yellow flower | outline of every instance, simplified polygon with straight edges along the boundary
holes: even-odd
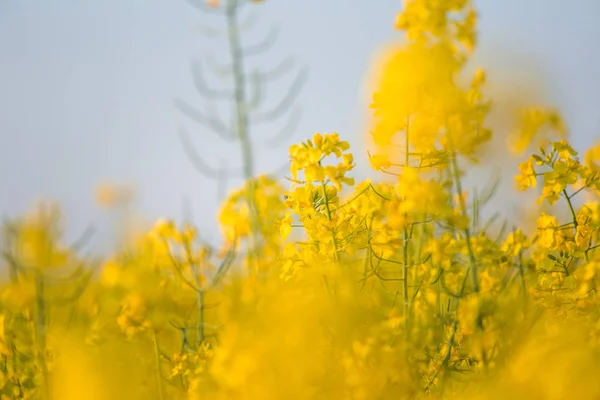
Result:
[[[571,167],[574,167],[561,160],[557,160],[553,165],[553,170],[548,172],[544,173],[544,186],[538,202],[540,202],[546,198],[550,205],[558,200],[561,193],[565,190],[568,185],[572,185],[576,183],[578,179],[578,172]]]
[[[593,168],[597,170],[600,169],[600,166],[596,163],[600,161],[600,141],[598,141],[595,145],[589,148],[585,153],[585,163],[588,167]]]
[[[578,154],[571,146],[567,141],[563,139],[563,140],[557,142],[553,142],[552,144],[552,148],[558,153],[559,157],[563,160],[568,160],[572,157],[570,156],[575,156]]]
[[[408,167],[403,169],[402,173],[396,186],[396,192],[401,200],[399,212],[407,213],[432,214],[439,216],[447,215],[450,211],[449,206],[449,197],[443,186],[439,183],[431,180],[425,180],[420,178],[417,169]]]
[[[556,232],[558,225],[554,216],[542,213],[540,217],[538,218],[537,223],[539,239],[538,240],[539,245],[545,248],[549,249],[554,248],[557,244],[557,237]]]
[[[104,264],[102,271],[101,280],[102,284],[110,287],[119,284],[120,272],[121,268],[116,261],[110,260]]]
[[[280,232],[281,236],[284,240],[288,237],[292,230],[292,226],[293,220],[291,217],[292,212],[288,212],[285,214],[285,218],[281,221],[280,228]]]
[[[319,165],[310,165],[306,167],[305,172],[305,180],[308,182],[324,181],[325,176],[324,168]]]
[[[555,134],[561,137],[566,137],[567,131],[561,116],[556,110],[547,108],[526,108],[521,111],[518,127],[513,131],[509,138],[510,147],[514,154],[521,154],[533,143],[536,136],[541,135],[543,139],[551,134]]]
[[[519,190],[525,190],[537,187],[537,175],[534,166],[534,160],[531,158],[525,162],[519,164],[519,174],[515,178],[515,182],[517,183]]]
[[[380,170],[389,168],[392,165],[388,158],[388,156],[384,154],[380,155],[373,155],[369,157],[369,159],[371,166],[374,170]]]
[[[164,219],[159,219],[155,224],[153,229],[152,234],[159,238],[168,239],[174,238],[176,234],[176,231],[174,223],[172,220]]]
[[[530,248],[531,244],[526,235],[520,229],[516,229],[516,230],[508,234],[506,239],[502,245],[501,249],[505,252],[513,256],[513,257],[519,255],[521,251]],[[543,224],[547,224],[543,221],[539,221]]]

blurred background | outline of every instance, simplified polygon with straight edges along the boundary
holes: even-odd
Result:
[[[199,11],[184,0],[129,0],[125,1],[53,0],[0,0],[0,216],[20,215],[44,198],[59,202],[64,209],[68,239],[77,237],[91,224],[98,230],[90,245],[98,250],[114,244],[114,218],[96,204],[95,193],[100,183],[130,186],[136,195],[132,208],[148,222],[161,217],[193,219],[206,239],[217,243],[220,236],[215,224],[219,191],[216,182],[200,175],[186,156],[177,130],[186,128],[198,152],[209,165],[240,166],[239,146],[226,142],[182,114],[173,104],[178,97],[195,106],[204,103],[195,88],[190,67],[192,61],[211,56],[221,64],[230,59],[225,37],[206,37],[207,29],[224,29],[224,18]],[[309,74],[295,103],[304,110],[293,134],[280,141],[281,147],[267,147],[263,141],[279,133],[285,120],[253,127],[257,173],[275,172],[285,167],[288,146],[319,132],[337,132],[351,143],[359,168],[355,176],[370,176],[366,154],[370,93],[368,82],[373,56],[388,44],[403,37],[393,29],[393,19],[402,6],[399,0],[269,0],[251,7],[256,15],[255,25],[242,34],[242,42],[248,46],[261,41],[273,26],[279,27],[279,37],[271,50],[252,59],[253,64],[269,69],[291,55],[297,60],[296,70],[308,66]],[[562,110],[576,148],[584,148],[600,137],[599,75],[600,67],[600,2],[595,0],[475,0],[480,16],[480,44],[472,62],[489,70],[489,92],[498,105],[492,120],[502,137],[510,127],[506,119],[514,105],[532,103],[556,106]],[[265,89],[266,102],[275,106],[295,77],[292,72]],[[500,169],[504,160],[501,151],[489,160]],[[216,88],[229,87],[225,82],[212,77],[207,82]],[[241,178],[229,177],[227,189],[239,187]],[[509,183],[503,197],[512,197]]]

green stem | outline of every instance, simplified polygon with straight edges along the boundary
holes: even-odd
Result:
[[[157,386],[159,394],[159,399],[164,400],[163,386],[162,381],[162,377],[160,363],[160,354],[158,345],[156,332],[153,332],[153,340],[155,360],[156,377],[157,381]]]
[[[523,298],[524,303],[528,302],[527,301],[527,296],[526,285],[525,276],[524,272],[522,255],[523,251],[519,251],[518,260],[519,269],[520,281],[520,286]]]
[[[409,227],[405,226],[404,231],[403,254],[403,274],[402,272],[403,280],[403,292],[404,302],[405,316],[407,313],[409,296],[408,295],[408,240],[409,242],[408,228]],[[405,147],[406,145],[405,154],[405,166],[408,166],[409,162],[409,122],[408,117],[406,123]],[[408,217],[408,213],[405,213],[405,223]]]
[[[327,217],[329,221],[332,221],[332,216],[331,209],[330,209],[328,196],[326,190],[327,186],[325,185],[325,181],[321,181],[322,188],[325,207],[326,207]],[[337,263],[339,261],[338,248],[337,241],[335,233],[335,229],[331,231],[332,237],[332,241],[334,248],[334,258]]]
[[[447,367],[447,365],[450,359],[454,345],[455,336],[457,332],[458,322],[455,318],[452,323],[451,333],[450,334],[447,345],[447,349],[442,362],[437,369],[434,375],[428,382],[426,389],[429,389],[439,375],[443,368]]]
[[[564,190],[562,192],[566,200],[572,219],[573,226],[575,231],[575,238],[577,234],[577,229],[579,225],[576,214],[571,199],[572,197],[568,195],[566,189],[562,189]],[[585,258],[586,262],[589,262],[589,258],[588,251],[587,249],[584,253]]]
[[[476,258],[472,248],[470,228],[468,226],[463,229],[463,233],[465,234],[466,243],[469,257],[469,266],[472,286],[475,293],[479,293],[478,268],[477,270]],[[451,149],[451,154],[450,158],[452,174],[458,197],[460,209],[463,216],[467,216],[466,205],[462,193],[463,193],[462,184],[460,179],[458,165],[455,151]]]
[[[405,225],[404,231],[403,250],[402,280],[403,292],[403,306],[405,322],[405,335],[408,340],[408,331],[409,323],[408,319],[409,307],[408,280],[408,270],[409,248],[409,240],[410,240],[408,227]],[[410,143],[409,128],[409,117],[406,118],[405,151],[405,167],[408,167],[410,159],[409,147]],[[408,221],[408,213],[405,213],[405,223]]]
[[[48,372],[46,358],[47,318],[45,296],[45,287],[43,275],[41,271],[35,271],[36,300],[35,331],[36,342],[37,346],[38,360],[40,365],[42,377],[41,390],[41,399],[49,399],[49,387]]]
[[[249,121],[246,97],[246,86],[244,68],[244,57],[242,53],[240,34],[237,18],[240,4],[238,0],[228,0],[226,8],[229,47],[231,56],[234,81],[235,103],[235,135],[241,146],[244,176],[246,181],[246,200],[248,205],[251,231],[249,247],[249,267],[251,273],[258,273],[258,244],[260,228],[255,198],[256,184],[254,180],[254,165],[252,145],[249,135]]]
[[[364,290],[366,283],[368,275],[368,270],[372,255],[371,246],[367,245],[366,249],[366,255],[363,267],[363,280],[361,286],[361,291]],[[371,219],[369,224],[367,221],[367,243],[370,243],[372,234],[373,215],[371,213]]]
[[[191,249],[190,244],[186,241],[184,245],[191,271],[194,278],[195,285],[196,299],[198,311],[197,343],[198,346],[200,346],[204,339],[204,309],[203,302],[204,292],[201,287],[199,272],[196,266],[196,264],[193,258]]]

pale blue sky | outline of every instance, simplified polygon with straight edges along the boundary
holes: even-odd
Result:
[[[55,199],[64,206],[71,238],[92,221],[101,229],[96,244],[103,243],[108,233],[104,215],[94,204],[94,188],[102,181],[131,184],[138,190],[138,210],[149,219],[164,216],[181,217],[182,196],[189,196],[199,229],[213,235],[216,206],[215,184],[198,175],[184,155],[177,134],[178,126],[188,127],[205,159],[216,164],[225,156],[234,164],[239,154],[235,147],[230,147],[185,118],[173,107],[173,100],[179,96],[194,104],[201,104],[190,75],[190,61],[209,51],[224,57],[224,42],[219,39],[208,39],[197,33],[196,25],[222,26],[222,20],[196,11],[184,0],[46,0],[0,0],[0,214],[13,216],[26,210],[39,198]],[[280,149],[259,149],[258,168],[261,173],[281,166],[287,159],[286,146],[318,132],[336,131],[355,144],[363,133],[367,102],[362,91],[373,51],[400,35],[392,29],[393,18],[401,6],[400,0],[268,0],[258,10],[259,21],[246,40],[251,45],[275,23],[282,28],[277,46],[258,63],[269,66],[291,54],[310,68],[309,78],[298,102],[305,110],[296,134]],[[515,83],[513,97],[537,87],[539,92],[530,98],[561,107],[578,146],[583,146],[600,137],[600,78],[600,0],[481,0],[475,2],[480,12],[480,46],[475,59],[490,70],[490,84],[503,91],[509,81]],[[255,131],[256,139],[276,133],[276,126],[266,126]],[[267,93],[273,100],[282,95],[281,87],[275,86]],[[360,160],[367,149],[354,148]]]

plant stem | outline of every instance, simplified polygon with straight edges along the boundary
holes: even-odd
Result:
[[[403,256],[402,275],[403,297],[403,304],[405,323],[405,335],[408,340],[408,330],[409,324],[408,320],[409,306],[408,281],[408,270],[409,248],[409,234],[408,227],[406,224],[408,220],[408,213],[405,213],[404,218],[405,216],[404,238],[403,243]],[[409,147],[410,143],[409,130],[409,117],[406,118],[405,151],[405,167],[408,167],[410,159]]]
[[[465,234],[466,243],[469,257],[469,266],[472,286],[475,293],[479,293],[478,269],[477,271],[476,259],[472,248],[471,239],[471,233],[468,226],[463,229],[463,233]],[[459,173],[458,165],[456,157],[456,152],[452,148],[450,157],[451,167],[451,172],[458,197],[459,205],[463,216],[467,216],[466,204],[462,194],[463,191]]]
[[[41,399],[49,399],[50,394],[48,376],[48,372],[46,358],[46,343],[47,315],[46,310],[44,277],[42,271],[35,271],[36,303],[35,328],[35,336],[37,344],[38,358],[40,365],[42,377],[41,390],[42,394]]]
[[[572,219],[573,225],[575,232],[574,234],[576,239],[577,233],[577,229],[579,225],[575,211],[571,200],[571,196],[569,196],[566,190],[564,188],[562,192],[566,200]],[[586,262],[589,262],[589,257],[587,249],[584,253],[585,258]]]
[[[244,177],[246,181],[246,199],[249,210],[251,233],[249,241],[249,267],[251,275],[258,273],[258,244],[260,229],[258,215],[255,198],[256,184],[254,180],[254,165],[252,145],[249,135],[249,122],[246,95],[246,86],[244,68],[244,58],[242,53],[239,27],[237,19],[240,4],[238,0],[228,0],[226,7],[226,13],[229,47],[231,56],[234,81],[235,101],[235,135],[241,146]]]
[[[332,216],[331,209],[330,209],[328,196],[326,190],[327,186],[326,186],[324,181],[321,181],[323,193],[323,196],[327,213],[327,217],[329,221],[332,221]],[[331,232],[332,236],[332,241],[334,248],[334,258],[337,263],[339,260],[337,241],[335,233],[335,232],[334,228]]]
[[[201,287],[201,283],[198,269],[192,255],[190,244],[186,240],[185,246],[185,250],[187,254],[187,257],[194,280],[196,288],[196,299],[198,311],[197,343],[198,346],[200,346],[204,339],[204,308],[203,304],[204,292]]]
[[[157,341],[157,337],[156,332],[153,332],[153,340],[155,359],[155,365],[157,382],[157,386],[159,394],[159,399],[164,400],[164,397],[162,381],[162,377],[160,365],[160,354]]]

